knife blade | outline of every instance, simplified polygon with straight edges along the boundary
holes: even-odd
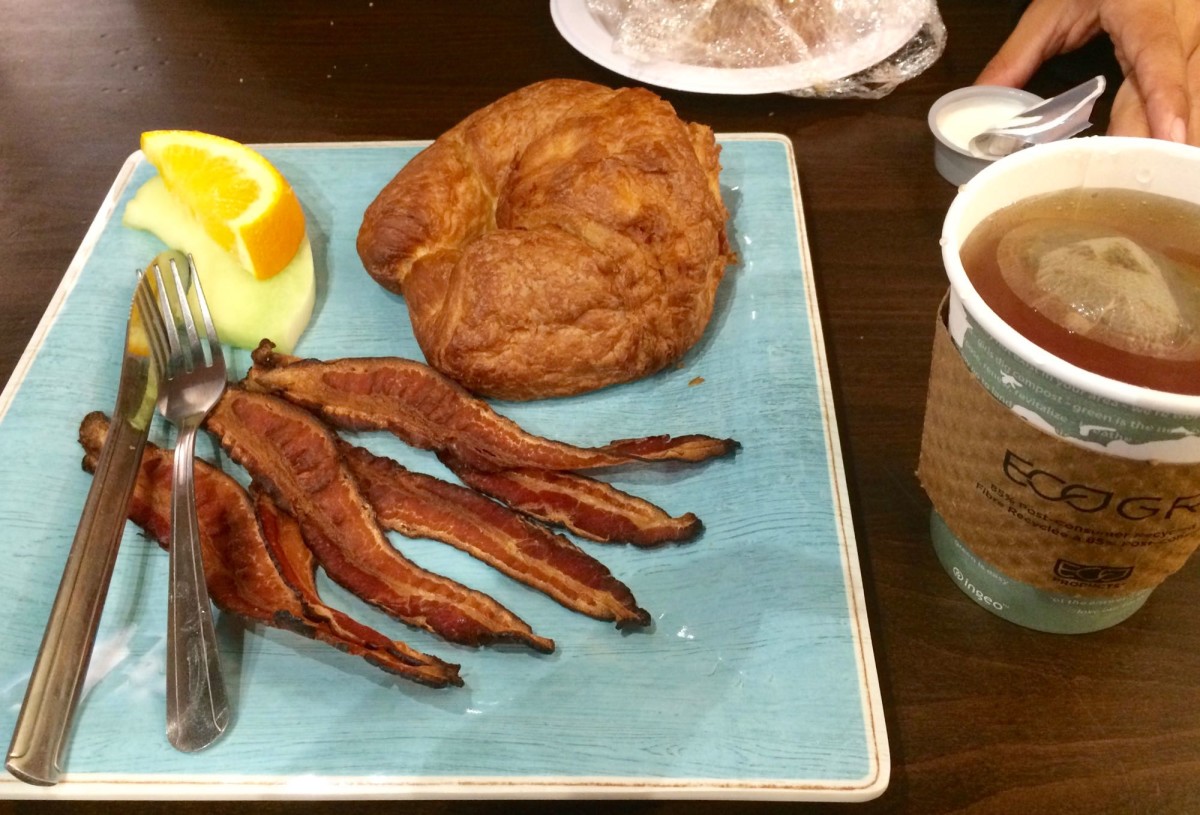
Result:
[[[15,727],[5,766],[16,778],[34,785],[51,786],[58,782],[62,772],[61,755],[86,676],[146,440],[154,414],[158,376],[137,315],[140,288],[149,292],[149,284],[140,272],[127,325],[118,391],[113,415],[68,557]]]

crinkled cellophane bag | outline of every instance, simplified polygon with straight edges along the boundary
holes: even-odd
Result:
[[[631,58],[645,61],[668,60],[686,65],[736,69],[788,65],[794,68],[795,88],[785,92],[800,97],[835,98],[881,98],[932,65],[945,49],[946,31],[935,0],[588,0],[589,11],[612,33],[615,50]],[[845,70],[870,43],[893,41],[899,33],[901,39],[895,50],[872,65]]]

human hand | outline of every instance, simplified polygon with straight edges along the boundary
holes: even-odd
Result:
[[[976,83],[1022,87],[1046,59],[1079,48],[1103,30],[1111,37],[1125,80],[1118,89],[1111,111],[1109,129],[1111,135],[1147,136],[1200,145],[1200,0],[1033,0],[1004,44],[976,79]]]

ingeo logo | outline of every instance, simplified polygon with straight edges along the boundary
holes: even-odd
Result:
[[[1005,608],[1004,604],[986,594],[972,583],[961,570],[959,567],[955,566],[952,571],[954,577],[964,591],[982,605],[998,610],[1002,610]]]

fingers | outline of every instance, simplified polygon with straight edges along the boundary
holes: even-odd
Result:
[[[1196,0],[1033,0],[1010,36],[976,79],[976,83],[1023,87],[1046,59],[1084,44],[1102,29],[1109,32],[1126,78],[1114,103],[1109,133],[1124,135],[1145,135],[1181,142],[1200,143],[1200,5]]]
[[[1021,87],[1031,78],[1041,64],[1052,56],[1077,48],[1085,43],[1099,31],[1099,4],[1093,0],[1033,0],[1018,22],[1013,32],[976,79],[974,84],[989,84]]]
[[[1149,137],[1150,129],[1143,100],[1135,79],[1131,78],[1123,82],[1114,98],[1109,120],[1108,134],[1115,136]]]
[[[1106,3],[1101,15],[1102,25],[1112,36],[1119,60],[1135,83],[1128,90],[1140,99],[1144,118],[1153,137],[1183,142],[1187,137],[1187,123],[1191,114],[1187,86],[1187,67],[1179,22],[1176,18],[1172,3],[1159,0],[1122,1]],[[1122,102],[1122,113],[1134,117],[1132,103]],[[1131,84],[1127,81],[1122,87],[1122,92]]]
[[[1188,68],[1189,98],[1191,100],[1190,121],[1187,132],[1187,143],[1196,146],[1200,146],[1200,43],[1191,56]]]

